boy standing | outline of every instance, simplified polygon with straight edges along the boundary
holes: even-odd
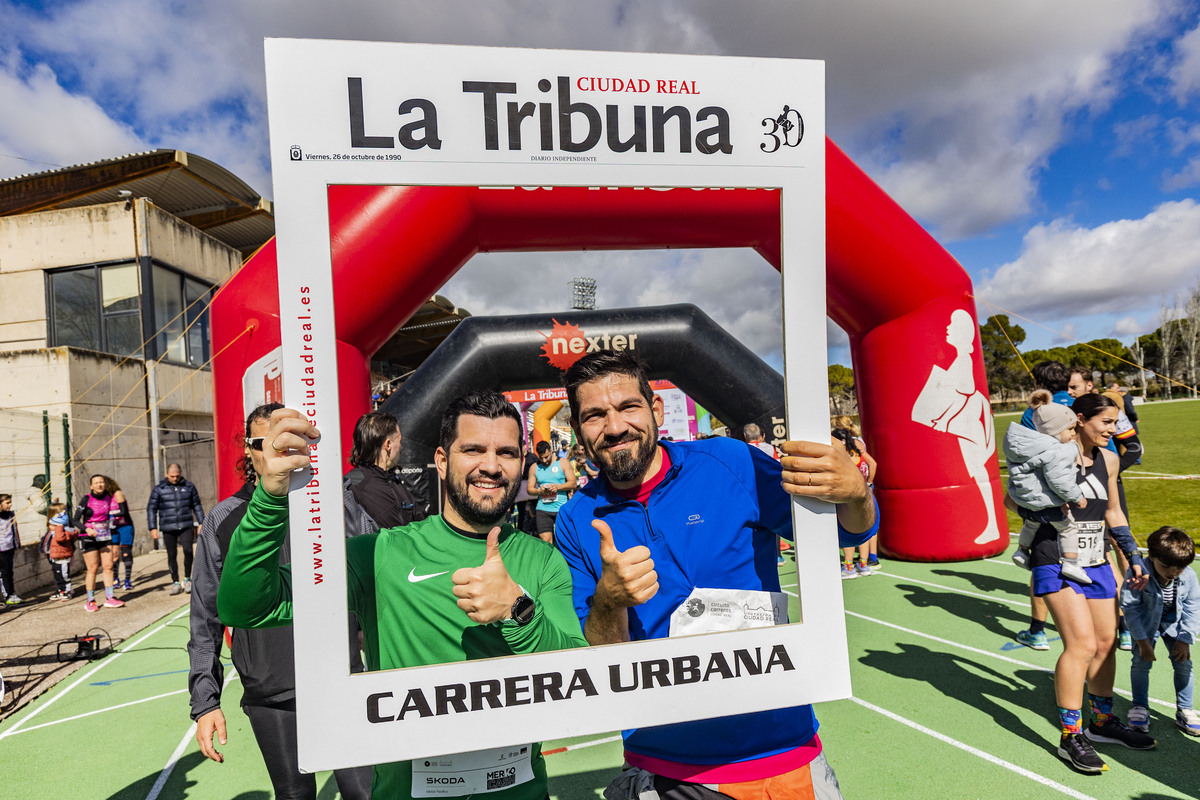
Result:
[[[1189,536],[1178,528],[1165,526],[1150,534],[1148,542],[1151,579],[1141,591],[1130,588],[1129,573],[1120,593],[1120,603],[1136,645],[1132,652],[1131,678],[1133,705],[1128,716],[1129,726],[1135,730],[1149,732],[1148,692],[1149,672],[1155,659],[1154,646],[1161,635],[1169,653],[1173,669],[1177,703],[1176,724],[1188,735],[1200,736],[1200,717],[1193,709],[1193,667],[1189,648],[1200,632],[1200,581],[1191,566],[1195,556],[1195,544]]]

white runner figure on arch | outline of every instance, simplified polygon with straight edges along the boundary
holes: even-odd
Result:
[[[956,357],[947,369],[935,364],[913,407],[912,418],[914,422],[957,437],[967,473],[978,486],[987,516],[986,526],[974,540],[977,545],[1000,539],[993,493],[987,466],[995,451],[994,425],[988,400],[975,386],[972,355],[976,331],[974,320],[966,310],[958,309],[951,314],[946,341],[956,349]]]

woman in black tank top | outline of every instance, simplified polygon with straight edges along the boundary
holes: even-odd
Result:
[[[1108,768],[1090,745],[1095,742],[1119,744],[1132,749],[1151,749],[1156,742],[1146,734],[1130,730],[1112,712],[1117,626],[1116,588],[1111,570],[1103,555],[1105,534],[1109,534],[1131,562],[1136,582],[1145,583],[1146,574],[1120,504],[1117,486],[1119,459],[1104,447],[1115,431],[1118,408],[1108,397],[1090,394],[1077,398],[1072,407],[1079,419],[1079,439],[1084,452],[1083,469],[1077,479],[1087,500],[1085,508],[1071,508],[1080,529],[1080,563],[1085,566],[1085,550],[1100,554],[1086,570],[1094,583],[1086,586],[1061,578],[1057,534],[1050,525],[1038,530],[1032,547],[1033,593],[1043,596],[1062,639],[1064,649],[1055,667],[1055,692],[1063,733],[1057,754],[1083,772],[1100,772]],[[1083,703],[1085,686],[1094,720],[1084,730],[1087,710]]]

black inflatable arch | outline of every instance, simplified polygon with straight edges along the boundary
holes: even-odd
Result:
[[[785,439],[775,429],[784,424],[784,378],[691,303],[666,306],[493,317],[467,317],[380,409],[398,417],[403,435],[401,471],[406,483],[436,506],[436,475],[432,469],[441,415],[451,400],[467,392],[480,389],[509,390],[561,387],[562,372],[550,363],[543,349],[556,323],[577,326],[591,349],[633,344],[632,350],[647,364],[650,378],[669,380],[735,430],[750,422],[757,423],[769,439]]]

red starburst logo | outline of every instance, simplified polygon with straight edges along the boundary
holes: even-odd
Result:
[[[551,365],[560,370],[564,371],[576,362],[586,352],[587,342],[582,330],[577,326],[569,323],[562,323],[552,319],[553,325],[550,335],[543,334],[547,340],[542,346],[543,355]]]

